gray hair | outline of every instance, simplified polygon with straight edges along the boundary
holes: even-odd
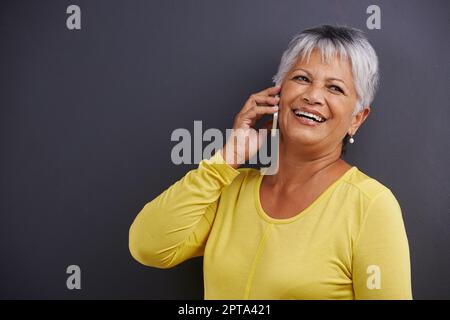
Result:
[[[293,38],[290,42],[286,51],[283,53],[277,74],[273,78],[273,82],[277,85],[281,85],[284,78],[293,66],[299,57],[309,60],[312,50],[316,48],[321,52],[322,60],[329,63],[333,57],[338,55],[341,58],[350,58],[354,83],[358,99],[353,115],[361,111],[365,106],[369,106],[373,101],[379,82],[378,59],[375,51],[361,30],[343,26],[337,26],[323,25],[317,27],[305,30]]]

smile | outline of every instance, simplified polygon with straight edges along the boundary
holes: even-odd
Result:
[[[327,120],[319,116],[306,112],[297,110],[293,110],[293,112],[294,116],[298,119],[301,124],[312,126],[316,126],[321,124],[325,122]]]

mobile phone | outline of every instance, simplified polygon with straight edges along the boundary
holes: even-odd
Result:
[[[276,132],[278,119],[278,114],[279,110],[273,114],[273,122],[272,126],[271,135],[272,137],[276,136]],[[281,97],[278,95],[276,95],[276,97]]]

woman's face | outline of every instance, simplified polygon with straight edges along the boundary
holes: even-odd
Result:
[[[279,117],[279,124],[283,140],[305,145],[315,145],[326,148],[338,147],[347,133],[354,134],[359,126],[365,119],[370,111],[368,107],[357,115],[352,116],[357,100],[357,95],[352,74],[351,66],[348,60],[335,57],[329,65],[321,61],[321,53],[317,50],[312,50],[308,64],[305,59],[299,59],[287,74],[282,84]],[[322,122],[305,123],[306,118],[297,116],[298,111],[307,111],[321,115],[326,120]]]

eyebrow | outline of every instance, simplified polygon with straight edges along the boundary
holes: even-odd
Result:
[[[344,80],[343,80],[339,78],[331,77],[333,78],[328,78],[325,80],[333,80],[342,82],[343,84],[347,86]],[[306,72],[310,77],[311,75],[311,74],[308,70],[301,68],[296,68],[298,69],[294,69],[293,71],[300,70]]]

